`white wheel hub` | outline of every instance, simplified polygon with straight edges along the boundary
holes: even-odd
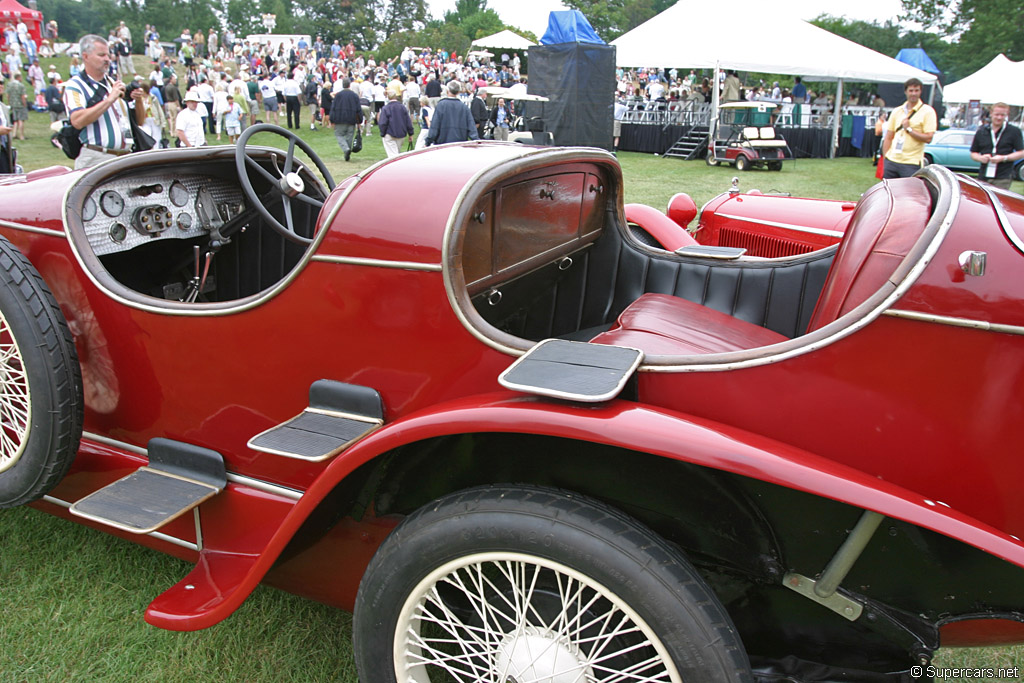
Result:
[[[543,632],[533,627],[527,627],[523,632],[508,635],[497,647],[495,667],[500,676],[504,676],[504,683],[523,683],[527,681],[549,681],[553,683],[575,683],[594,680],[593,672],[577,648],[552,632]]]

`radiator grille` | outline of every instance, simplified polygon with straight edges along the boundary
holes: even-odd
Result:
[[[719,234],[719,246],[746,248],[748,255],[769,258],[773,258],[803,254],[813,251],[815,247],[793,240],[772,236],[767,236],[733,228],[722,227]]]

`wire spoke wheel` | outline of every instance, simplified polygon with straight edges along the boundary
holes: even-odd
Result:
[[[31,421],[31,397],[29,381],[21,351],[5,316],[0,310],[0,473],[15,465],[23,453],[28,440],[29,428]]]
[[[649,626],[609,589],[557,562],[517,553],[487,553],[460,558],[439,568],[426,577],[410,595],[396,624],[395,659],[411,680],[450,681],[485,681],[497,683],[600,681],[668,682],[681,680],[662,645]]]
[[[362,579],[354,610],[353,633],[356,661],[361,683],[744,683],[752,680],[746,653],[727,612],[684,555],[638,521],[601,502],[561,490],[528,485],[508,486],[492,485],[447,494],[410,514],[387,538],[375,554]]]

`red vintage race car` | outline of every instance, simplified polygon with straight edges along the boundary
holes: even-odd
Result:
[[[932,166],[913,178],[878,183],[851,209],[795,200],[792,224],[824,225],[845,214],[841,243],[791,256],[757,258],[714,245],[703,253],[644,245],[628,229],[618,162],[601,150],[492,143],[453,144],[391,158],[335,185],[321,162],[295,137],[281,149],[249,145],[248,131],[237,147],[132,154],[85,171],[45,170],[0,187],[0,342],[3,352],[0,504],[32,506],[195,562],[196,569],[153,599],[144,619],[161,629],[196,630],[226,619],[261,581],[353,611],[356,656],[361,681],[614,681],[885,680],[920,674],[940,646],[1024,641],[1024,458],[1024,278],[1024,200]]]

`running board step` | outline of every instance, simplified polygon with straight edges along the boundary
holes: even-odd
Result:
[[[314,462],[320,462],[335,456],[349,446],[383,425],[383,406],[379,393],[371,388],[329,380],[319,380],[311,385],[309,392],[309,407],[292,419],[252,437],[248,443],[249,448],[267,453]]]
[[[81,499],[71,506],[69,513],[122,530],[138,534],[150,533],[194,508],[223,490],[226,485],[226,472],[222,456],[217,452],[190,444],[155,437],[148,444],[149,464]]]
[[[549,339],[540,342],[518,359],[498,377],[499,383],[509,389],[545,396],[589,403],[609,400],[618,395],[643,360],[643,351],[634,348],[557,339]]]

